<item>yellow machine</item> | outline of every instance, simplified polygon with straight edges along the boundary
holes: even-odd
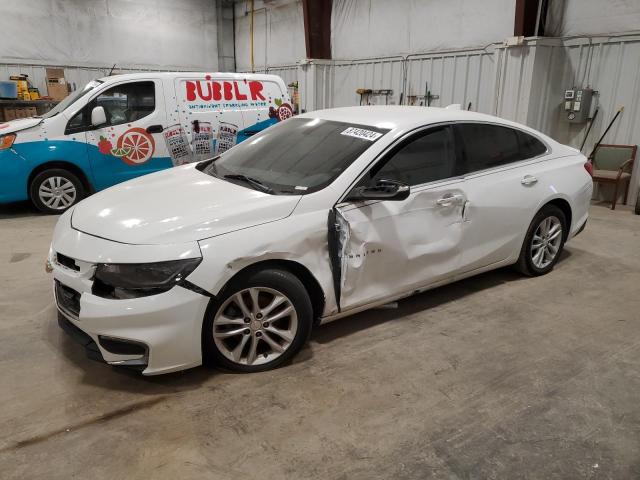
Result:
[[[36,100],[40,98],[38,89],[33,87],[30,83],[27,75],[21,74],[22,75],[10,76],[10,80],[17,82],[17,98],[21,100]]]

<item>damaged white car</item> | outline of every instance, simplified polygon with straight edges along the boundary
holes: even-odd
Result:
[[[55,230],[47,267],[52,269],[60,326],[86,346],[91,356],[111,364],[137,368],[149,376],[200,365],[205,359],[232,370],[251,372],[273,368],[290,359],[304,345],[314,324],[348,315],[481,272],[513,264],[528,276],[548,273],[559,258],[565,242],[584,228],[593,185],[582,154],[529,128],[502,119],[466,111],[416,107],[354,107],[313,112],[290,119],[268,129],[214,159],[160,172],[121,184],[90,197],[62,215]]]

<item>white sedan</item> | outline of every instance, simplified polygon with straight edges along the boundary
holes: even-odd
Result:
[[[47,267],[52,269],[60,325],[85,346],[91,356],[111,364],[136,368],[149,375],[185,369],[209,361],[228,369],[251,372],[278,367],[303,347],[314,325],[351,314],[486,271],[513,264],[526,275],[545,275],[555,266],[565,242],[584,229],[593,187],[584,155],[528,127],[487,115],[453,109],[410,107],[353,107],[312,112],[281,122],[215,158],[135,179],[91,196],[61,216],[55,230]]]

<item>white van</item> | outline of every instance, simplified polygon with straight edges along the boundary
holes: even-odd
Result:
[[[0,204],[30,199],[41,211],[60,214],[88,194],[147,173],[211,157],[228,149],[237,143],[273,124],[292,116],[293,111],[286,87],[281,78],[272,75],[221,73],[153,73],[149,72],[106,77],[91,82],[65,99],[46,115],[0,124]]]

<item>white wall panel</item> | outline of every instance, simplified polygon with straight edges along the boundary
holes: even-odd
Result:
[[[393,91],[388,99],[384,96],[371,96],[367,99],[363,97],[363,104],[398,104],[403,85],[403,62],[401,57],[394,57],[390,58],[365,60],[349,62],[335,62],[330,70],[326,75],[331,81],[331,90],[325,103],[326,108],[353,105],[358,105],[360,101],[360,95],[356,93],[356,89],[389,90]]]
[[[217,34],[215,0],[47,0],[6,1],[2,1],[2,14],[0,18],[0,63],[50,64],[104,67],[116,64],[122,68],[217,69]]]
[[[302,3],[298,0],[277,0],[266,3],[260,0],[256,0],[254,4],[254,64],[255,70],[264,72],[267,66],[286,64],[292,64],[306,57]],[[251,69],[250,53],[251,27],[250,1],[235,3],[235,23],[236,63],[238,71],[247,71]]]
[[[267,69],[267,73],[280,76],[284,81],[287,86],[293,82],[298,81],[299,73],[299,69],[298,65],[282,65],[284,66],[271,67]]]
[[[515,0],[334,0],[332,11],[332,57],[338,59],[345,59],[395,55],[416,52],[486,45],[513,35],[513,25],[515,13]]]
[[[428,86],[431,95],[438,95],[439,99],[432,99],[430,106],[445,106],[455,103],[460,103],[465,109],[471,101],[471,110],[491,113],[493,105],[495,70],[495,64],[494,54],[485,50],[470,50],[456,52],[415,55],[407,57],[405,93],[404,104],[423,105],[425,92]]]
[[[551,0],[548,16],[547,29],[547,35],[563,36],[605,34],[634,31],[640,30],[640,1],[636,0]]]

